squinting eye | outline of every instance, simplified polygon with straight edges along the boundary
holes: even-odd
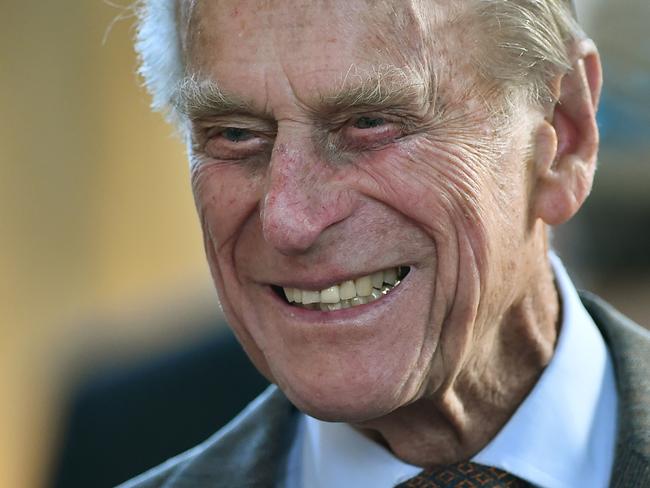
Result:
[[[378,149],[396,141],[403,135],[403,130],[400,123],[389,118],[378,115],[371,114],[367,115],[360,115],[349,121],[342,132],[343,136],[342,144],[352,149],[362,150],[369,149]]]
[[[268,144],[268,138],[253,130],[235,127],[217,127],[207,133],[205,145],[203,149],[206,155],[212,158],[224,160],[238,160],[252,157],[261,153]]]
[[[254,134],[247,130],[239,128],[230,127],[225,129],[221,131],[220,135],[230,142],[241,142],[249,140],[253,138]]]
[[[385,120],[380,117],[376,117],[362,116],[357,119],[354,124],[354,127],[360,129],[368,129],[375,128],[381,126],[385,124]]]

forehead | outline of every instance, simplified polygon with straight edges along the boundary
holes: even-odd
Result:
[[[333,2],[317,2],[313,6],[309,2],[295,1],[271,1],[199,0],[194,3],[188,21],[186,51],[190,69],[204,67],[213,63],[248,63],[252,61],[259,63],[275,61],[287,62],[299,59],[303,61],[314,55],[314,47],[330,44],[342,44],[347,39],[350,47],[354,45],[355,34],[361,30],[358,26],[354,29]]]
[[[364,57],[391,55],[398,56],[406,51],[422,49],[424,44],[442,45],[460,31],[452,20],[459,16],[461,2],[429,0],[179,0],[179,15],[184,48],[189,64],[203,61],[217,50],[228,48],[228,56],[245,55],[251,47],[262,54],[289,50],[294,55],[299,55],[301,50],[315,45],[323,47],[329,44],[347,45],[348,53]]]
[[[180,0],[179,10],[185,32],[190,38],[189,47],[196,47],[197,42],[224,40],[230,34],[235,34],[241,42],[274,31],[276,41],[281,37],[290,41],[306,41],[305,33],[312,32],[321,38],[326,34],[361,32],[382,33],[381,37],[367,38],[369,48],[377,47],[377,40],[381,43],[386,40],[383,35],[395,36],[398,30],[410,37],[418,34],[433,10],[431,0],[228,0]]]
[[[456,2],[441,2],[434,0],[181,0],[179,13],[185,60],[189,72],[202,71],[214,64],[242,63],[270,61],[279,61],[289,68],[300,61],[304,70],[310,64],[325,66],[339,65],[340,69],[348,69],[350,63],[375,65],[385,63],[405,66],[424,56],[424,51],[428,49],[427,55],[442,54],[447,50],[456,29],[450,19],[454,14]]]

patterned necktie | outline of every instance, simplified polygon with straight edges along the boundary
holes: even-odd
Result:
[[[518,488],[525,488],[532,487],[531,484],[499,469],[470,462],[464,462],[455,464],[442,466],[432,469],[425,470],[413,478],[399,484],[394,488],[495,488],[499,487]]]

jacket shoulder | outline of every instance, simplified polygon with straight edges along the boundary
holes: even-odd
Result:
[[[175,474],[185,466],[191,463],[194,458],[199,455],[203,445],[201,444],[153,468],[138,476],[119,485],[117,488],[161,488],[170,486],[167,482],[174,477]]]
[[[604,301],[593,294],[581,292],[581,300],[599,328],[608,345],[613,360],[619,398],[617,444],[614,469],[612,476],[612,486],[618,487],[650,485],[650,331],[633,322]]]
[[[298,412],[277,387],[270,386],[229,423],[203,443],[118,486],[118,488],[186,488],[200,486],[225,487],[273,486],[277,480],[282,478],[281,470],[287,464],[283,462],[293,438],[298,416],[293,414]]]

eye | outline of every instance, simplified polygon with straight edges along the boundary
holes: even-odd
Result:
[[[388,118],[381,115],[375,115],[370,114],[356,117],[350,120],[342,133],[344,137],[344,144],[352,149],[377,149],[393,142],[404,135],[403,125],[397,121]]]
[[[249,158],[263,152],[268,145],[268,138],[252,130],[236,127],[222,127],[207,131],[204,149],[205,154],[211,158],[223,160],[237,160]]]
[[[255,136],[252,132],[245,129],[229,127],[221,131],[220,134],[223,138],[231,142],[235,143],[245,141],[252,139]]]
[[[355,128],[362,129],[369,129],[379,127],[385,124],[385,119],[381,117],[362,116],[362,117],[357,118],[353,125]]]

